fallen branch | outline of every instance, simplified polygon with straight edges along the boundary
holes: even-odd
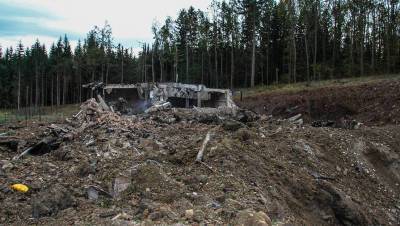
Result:
[[[198,153],[196,157],[196,162],[202,162],[203,157],[204,153],[205,150],[207,145],[211,138],[211,129],[207,134],[202,144],[201,148]]]
[[[73,115],[73,118],[78,118],[83,111],[84,110],[80,110],[77,114]]]
[[[210,166],[204,162],[200,161],[201,162],[197,162],[203,165],[213,172],[215,173],[216,171]]]

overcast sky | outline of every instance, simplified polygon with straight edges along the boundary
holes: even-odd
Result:
[[[48,47],[51,43],[56,41],[59,36],[66,34],[70,39],[72,44],[75,45],[78,39],[84,39],[87,33],[94,25],[103,26],[106,19],[112,27],[115,41],[121,43],[127,47],[139,48],[139,42],[150,42],[152,38],[151,29],[152,23],[156,20],[161,23],[167,16],[176,17],[177,12],[182,8],[187,8],[192,5],[205,11],[212,0],[0,0],[0,45],[4,48],[10,46],[16,46],[20,39],[25,46],[31,46],[37,38]]]

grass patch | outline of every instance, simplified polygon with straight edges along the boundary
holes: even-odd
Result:
[[[69,117],[75,113],[79,111],[79,104],[74,104],[72,105],[65,105],[57,107],[41,107],[37,109],[33,107],[27,108],[21,108],[20,110],[14,109],[0,109],[0,124],[8,123],[12,123],[24,121],[29,120],[36,121],[53,122]]]
[[[255,96],[260,94],[277,93],[284,93],[297,92],[305,90],[309,90],[316,89],[324,87],[347,86],[359,85],[366,83],[377,82],[385,80],[400,80],[400,74],[391,74],[389,75],[358,77],[340,79],[326,80],[318,81],[314,81],[309,84],[305,82],[286,84],[276,84],[268,86],[257,86],[253,88],[247,88],[239,90],[244,94],[242,95],[248,97]],[[235,99],[239,98],[236,94]]]

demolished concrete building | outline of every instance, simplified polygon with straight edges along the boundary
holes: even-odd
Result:
[[[204,85],[198,84],[166,83],[148,83],[126,84],[112,84],[93,83],[83,86],[86,88],[90,88],[94,91],[101,92],[102,95],[107,103],[111,106],[118,108],[118,106],[123,101],[129,111],[133,111],[133,113],[145,110],[150,104],[157,102],[171,102],[172,107],[183,108],[202,107],[215,108],[224,107],[231,108],[235,106],[232,97],[232,92],[227,89],[220,89],[208,88]]]

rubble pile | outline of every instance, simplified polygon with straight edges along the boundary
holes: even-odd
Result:
[[[5,145],[0,151],[0,220],[0,224],[12,225],[27,224],[101,224],[110,225],[203,224],[280,225],[294,224],[317,225],[395,225],[400,222],[399,181],[398,168],[400,161],[396,142],[400,140],[399,128],[377,128],[363,127],[352,129],[325,127],[315,127],[303,123],[301,115],[283,120],[278,120],[243,109],[213,108],[180,109],[168,106],[167,102],[153,104],[152,110],[139,115],[127,116],[109,110],[99,101],[91,99],[82,104],[78,113],[58,124],[37,124],[13,130],[13,141],[19,141],[16,149]],[[14,184],[26,185],[29,190],[22,192],[11,189]],[[0,133],[10,132],[10,127],[1,126]]]

